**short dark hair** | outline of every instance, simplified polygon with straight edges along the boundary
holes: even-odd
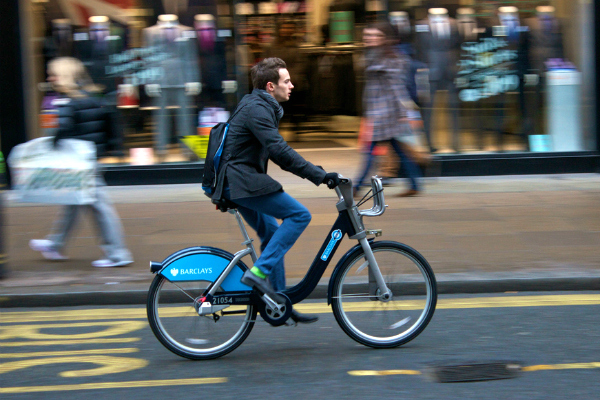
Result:
[[[286,64],[282,59],[275,57],[265,58],[251,68],[251,76],[253,87],[256,89],[261,89],[265,90],[268,82],[272,82],[278,84],[280,77],[279,70],[287,68]]]

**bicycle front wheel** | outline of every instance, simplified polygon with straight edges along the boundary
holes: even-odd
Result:
[[[234,350],[244,341],[251,331],[256,320],[257,310],[253,305],[231,306],[207,315],[199,315],[198,309],[199,303],[198,299],[203,295],[211,282],[205,281],[181,282],[172,283],[161,275],[157,275],[153,281],[149,291],[147,303],[148,320],[154,334],[165,347],[174,353],[186,358],[198,360],[218,358]]]
[[[371,247],[387,286],[392,291],[392,297],[386,301],[378,297],[381,293],[369,269],[363,249],[359,249],[345,261],[335,276],[333,282],[332,309],[338,324],[350,337],[362,344],[377,348],[388,348],[402,345],[417,337],[425,328],[433,316],[437,300],[436,282],[432,269],[424,258],[417,251],[406,245],[395,242],[384,241],[371,243]]]

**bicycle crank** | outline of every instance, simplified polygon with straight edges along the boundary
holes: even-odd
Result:
[[[273,326],[279,326],[284,325],[291,315],[293,307],[290,298],[279,292],[278,294],[286,300],[283,304],[279,304],[266,295],[262,295],[268,297],[259,301],[258,310],[262,318],[267,322]]]

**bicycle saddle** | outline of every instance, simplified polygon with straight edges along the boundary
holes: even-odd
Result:
[[[230,209],[237,209],[237,204],[236,204],[230,200],[223,198],[219,200],[212,200],[212,202],[216,205],[216,209],[222,212],[226,212]]]

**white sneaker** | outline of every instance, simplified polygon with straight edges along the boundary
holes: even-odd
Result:
[[[33,239],[29,241],[29,246],[32,250],[40,252],[48,252],[53,251],[52,248],[52,241],[45,239]]]
[[[67,260],[70,258],[67,256],[63,255],[57,251],[51,250],[49,251],[42,251],[41,253],[44,258],[48,260],[57,261]]]
[[[42,255],[45,259],[55,261],[67,260],[69,258],[52,248],[53,242],[49,240],[45,239],[33,239],[29,241],[29,246],[32,250],[41,252]]]
[[[127,261],[120,261],[116,262],[109,259],[100,259],[92,262],[92,266],[94,267],[103,268],[118,267],[125,266],[132,263],[134,262],[129,260]]]

